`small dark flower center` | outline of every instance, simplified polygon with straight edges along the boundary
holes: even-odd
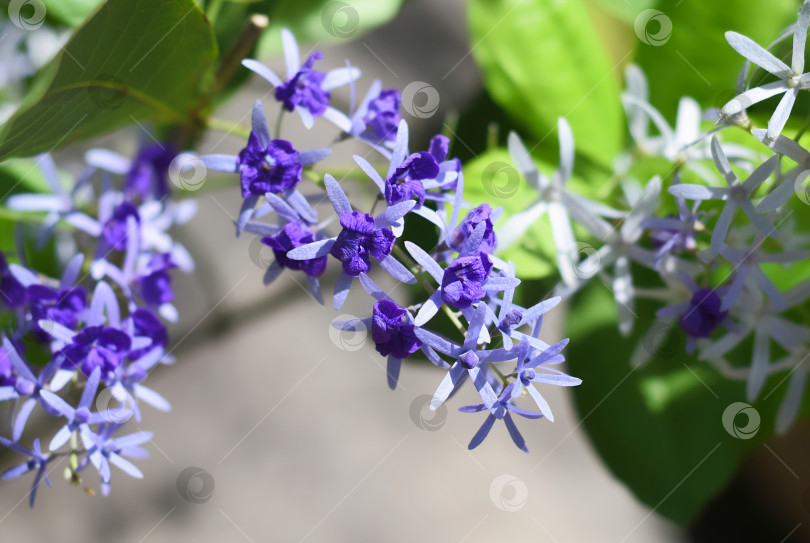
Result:
[[[473,369],[479,364],[480,360],[474,351],[467,351],[459,356],[458,361],[467,369]]]

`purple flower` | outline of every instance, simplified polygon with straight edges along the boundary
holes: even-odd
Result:
[[[527,342],[522,342],[518,348],[518,361],[515,371],[517,379],[513,385],[512,399],[520,397],[525,389],[536,403],[541,413],[550,421],[554,421],[553,413],[548,403],[537,389],[534,384],[539,383],[558,386],[577,386],[581,384],[581,379],[569,376],[558,370],[549,367],[563,362],[564,358],[560,353],[568,343],[568,338],[561,341],[542,350],[538,353],[534,353],[535,349]],[[548,372],[537,371],[539,366]]]
[[[0,304],[10,308],[15,308],[25,303],[25,288],[14,276],[9,268],[4,255],[0,252]]]
[[[516,384],[512,383],[505,388],[495,403],[491,407],[484,404],[472,405],[460,407],[459,412],[472,413],[489,410],[489,414],[482,425],[473,437],[467,448],[471,450],[479,446],[488,435],[496,420],[503,420],[513,441],[518,448],[527,453],[529,452],[524,439],[518,430],[509,412],[531,419],[537,419],[544,416],[540,413],[531,412],[511,404],[514,385]]]
[[[488,374],[486,363],[507,361],[516,358],[510,350],[503,349],[487,350],[477,347],[481,334],[486,332],[484,325],[486,318],[486,306],[481,303],[470,316],[468,328],[466,332],[463,345],[458,345],[422,328],[414,328],[415,334],[424,344],[440,352],[452,356],[455,361],[436,390],[430,404],[431,411],[438,409],[462,383],[467,376],[471,379],[485,405],[489,407],[494,405],[497,399],[496,393],[488,381]]]
[[[390,254],[396,238],[391,228],[401,220],[416,204],[412,201],[402,202],[387,208],[375,217],[352,209],[350,202],[337,181],[330,175],[326,174],[324,180],[328,198],[339,217],[343,231],[335,238],[327,238],[294,248],[287,253],[287,257],[294,260],[308,260],[330,254],[342,262],[342,272],[336,283],[333,304],[336,310],[343,306],[354,279],[370,269],[370,259],[374,258],[392,277],[412,285],[416,280],[412,273],[400,263]]]
[[[698,233],[706,228],[702,223],[703,213],[696,211],[702,200],[695,200],[690,208],[683,197],[675,197],[678,210],[677,216],[672,214],[662,218],[649,218],[642,221],[641,227],[649,229],[649,235],[653,244],[658,250],[655,263],[656,269],[668,253],[678,253],[688,250],[695,250],[697,246],[696,238]],[[675,177],[674,185],[680,184],[680,173],[678,172]]]
[[[460,257],[444,270],[441,286],[442,300],[446,303],[459,309],[465,309],[475,302],[484,298],[483,284],[487,281],[493,268],[492,260],[486,252],[480,252],[474,256]]]
[[[751,200],[757,189],[773,172],[779,160],[778,156],[774,155],[751,172],[745,181],[741,182],[731,168],[717,137],[713,136],[711,143],[711,153],[718,171],[722,174],[728,186],[724,188],[687,184],[674,184],[667,189],[674,196],[692,200],[720,200],[724,202],[722,210],[713,228],[710,244],[710,251],[713,256],[720,252],[737,209],[741,209],[758,231],[768,237],[775,238],[780,234],[770,219],[756,209]]]
[[[165,347],[168,342],[168,334],[166,328],[158,317],[148,309],[138,308],[129,316],[132,322],[133,336],[138,337],[147,337],[151,339],[151,345],[138,349],[134,349],[129,352],[129,358],[133,360],[140,358],[155,347]]]
[[[433,155],[427,152],[413,153],[403,161],[385,181],[385,196],[387,204],[392,205],[401,201],[416,198],[421,205],[425,202],[425,188],[423,184],[423,180],[436,178],[439,173],[439,167]]]
[[[57,322],[72,330],[77,328],[80,314],[87,309],[87,293],[84,287],[80,286],[58,290],[42,285],[35,284],[27,287],[26,294],[31,306],[31,312],[35,334],[38,339],[46,340],[50,337],[40,328],[38,321],[43,319]]]
[[[407,310],[398,306],[394,301],[384,299],[374,303],[372,315],[372,338],[375,343],[377,351],[384,356],[391,355],[400,360],[407,358],[421,347],[422,343],[416,336],[414,332],[414,326],[406,318]]]
[[[428,151],[434,158],[439,165],[440,171],[436,179],[436,187],[444,191],[456,191],[458,187],[458,179],[462,170],[462,166],[461,161],[457,158],[448,159],[450,141],[446,136],[439,134],[432,137],[429,146]]]
[[[723,304],[721,299],[714,289],[702,288],[694,292],[686,311],[680,319],[680,327],[690,336],[696,338],[708,338],[717,327],[726,319],[728,312],[721,309]]]
[[[347,67],[334,69],[324,73],[313,70],[314,61],[322,58],[320,51],[316,51],[302,66],[300,62],[299,49],[293,34],[285,27],[281,31],[281,36],[286,67],[286,74],[284,80],[267,67],[253,59],[244,59],[241,64],[266,79],[275,89],[275,99],[283,103],[285,109],[298,112],[306,128],[310,129],[314,124],[314,118],[321,115],[333,121],[337,119],[342,128],[347,128],[344,115],[328,105],[331,90],[355,80],[360,76],[360,71],[356,68]]]
[[[515,277],[489,276],[494,267],[492,260],[486,253],[470,251],[471,247],[479,245],[486,226],[481,222],[459,251],[459,257],[444,270],[435,260],[421,248],[409,241],[405,241],[405,247],[414,259],[440,286],[422,306],[415,318],[415,326],[421,326],[428,322],[445,303],[460,309],[468,320],[472,319],[471,305],[482,298],[486,292],[501,292],[516,288],[521,282]]]
[[[6,439],[0,436],[0,444],[6,447],[29,457],[27,461],[8,469],[0,475],[0,479],[5,480],[9,480],[17,478],[32,471],[36,471],[36,473],[30,494],[29,505],[33,509],[39,484],[43,478],[48,486],[52,486],[47,474],[47,468],[50,455],[46,455],[42,453],[39,438],[35,439],[33,443],[33,449],[28,449]]]
[[[253,107],[251,124],[252,128],[247,147],[242,150],[238,156],[213,154],[200,156],[200,160],[207,168],[218,171],[233,173],[240,173],[242,189],[243,201],[236,224],[237,237],[253,216],[260,197],[275,193],[282,193],[287,203],[304,219],[309,222],[316,222],[315,215],[305,197],[294,189],[300,181],[303,167],[323,159],[330,154],[331,150],[326,148],[298,152],[289,142],[280,139],[272,140],[270,134],[264,109],[261,102],[257,100]]]
[[[498,301],[490,297],[491,303],[500,305],[496,316],[494,309],[490,307],[489,318],[501,333],[504,348],[511,349],[513,345],[513,339],[528,343],[538,349],[548,349],[548,345],[537,337],[542,326],[544,314],[557,306],[562,299],[558,296],[542,301],[528,308],[524,308],[513,303],[514,295],[514,288],[504,290],[502,299]],[[510,261],[501,273],[505,278],[516,278],[515,265]],[[532,331],[528,334],[517,330],[524,326],[529,326]]]
[[[276,236],[264,236],[260,242],[272,248],[278,265],[282,268],[304,271],[308,276],[315,277],[322,275],[326,269],[327,261],[327,256],[316,257],[308,260],[294,260],[287,257],[287,251],[316,241],[313,232],[300,222],[287,222]]]
[[[54,451],[60,448],[69,440],[72,433],[86,427],[90,424],[98,424],[104,422],[107,413],[91,413],[92,404],[99,386],[100,376],[100,369],[96,367],[89,377],[76,409],[51,392],[47,391],[42,392],[68,421],[54,436],[49,445],[49,450]]]
[[[127,218],[132,217],[140,223],[140,219],[137,207],[129,201],[125,201],[115,207],[112,215],[103,227],[103,237],[108,247],[118,251],[124,251],[127,246],[128,231]]]
[[[353,332],[371,330],[378,352],[387,357],[387,382],[390,389],[395,391],[397,384],[403,359],[407,358],[417,350],[421,350],[428,360],[438,367],[445,369],[450,367],[432,348],[426,345],[416,336],[412,316],[406,309],[402,308],[393,300],[365,274],[361,274],[359,281],[367,292],[377,301],[373,307],[372,315],[365,318],[354,318],[343,321],[334,321],[333,325],[336,329]]]
[[[72,338],[72,343],[67,345],[57,353],[65,356],[61,366],[66,369],[80,369],[88,377],[96,367],[101,368],[103,378],[118,368],[129,351],[132,344],[130,336],[124,332],[115,328],[100,325],[85,327]]]
[[[401,104],[401,95],[399,91],[395,89],[389,89],[380,91],[379,95],[368,103],[367,112],[362,120],[367,127],[367,131],[371,133],[376,140],[383,142],[391,141],[395,140],[396,136],[397,127],[401,119],[399,112]]]
[[[485,223],[484,235],[477,250],[491,254],[494,252],[497,242],[491,218],[492,210],[488,203],[484,203],[471,210],[454,231],[451,236],[450,242],[453,247],[461,247],[473,232],[478,224]]]
[[[353,211],[345,211],[340,214],[340,223],[343,228],[331,249],[330,254],[342,262],[343,272],[353,277],[357,277],[362,273],[367,273],[371,267],[370,256],[380,261],[391,253],[396,238],[389,228],[376,228],[374,219],[371,215],[355,210]]]
[[[169,193],[168,172],[169,166],[178,153],[172,146],[155,143],[141,148],[126,175],[125,186],[124,190],[128,195],[145,200],[155,199],[160,200]]]
[[[251,196],[261,196],[268,192],[279,193],[295,187],[301,180],[301,173],[304,167],[299,159],[299,154],[289,141],[278,139],[272,139],[266,146],[262,144],[259,135],[252,131],[249,136],[248,145],[238,154],[238,166],[241,178],[242,194],[244,198]]]
[[[140,277],[139,281],[141,290],[141,294],[145,302],[151,306],[159,306],[171,302],[174,297],[169,270],[178,267],[172,260],[170,253],[152,255],[146,273]]]
[[[321,51],[315,51],[304,63],[291,79],[276,87],[275,92],[276,100],[283,103],[285,110],[294,111],[298,105],[305,108],[315,117],[322,115],[328,106],[330,93],[321,87],[326,74],[313,69],[314,61],[324,59]]]
[[[0,387],[14,387],[16,380],[13,370],[13,366],[9,357],[3,347],[0,347]],[[0,401],[4,400],[3,396],[0,392]]]
[[[141,384],[155,365],[164,361],[169,357],[161,347],[150,347],[145,354],[127,365],[119,368],[116,381],[111,387],[114,397],[120,401],[120,406],[114,409],[108,410],[108,420],[119,422],[127,420],[134,415],[136,421],[141,421],[140,401],[142,401],[161,411],[167,412],[171,411],[171,405],[163,396]]]
[[[449,138],[441,134],[437,134],[431,138],[428,151],[434,158],[438,162],[442,162],[446,160],[449,153]]]
[[[28,363],[23,360],[16,346],[6,337],[2,337],[2,347],[5,355],[10,361],[17,375],[13,386],[6,386],[0,387],[0,401],[27,397],[20,407],[12,429],[12,440],[16,443],[22,436],[28,417],[39,402],[47,413],[53,416],[58,416],[60,411],[50,400],[49,396],[55,396],[52,392],[58,391],[67,382],[61,379],[57,384],[57,379],[51,380],[57,369],[57,359],[53,359],[35,375]],[[50,391],[44,390],[47,385]]]
[[[81,428],[80,436],[83,444],[89,455],[80,465],[77,471],[86,467],[89,461],[101,476],[101,489],[104,496],[108,495],[110,490],[111,471],[110,464],[114,465],[132,477],[139,479],[143,478],[142,472],[133,464],[124,458],[125,455],[134,458],[145,458],[149,456],[149,452],[139,446],[152,438],[153,433],[143,431],[115,438],[110,435],[120,427],[115,424],[108,424],[101,429],[97,435],[87,427]]]

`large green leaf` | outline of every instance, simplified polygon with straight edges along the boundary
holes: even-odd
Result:
[[[211,27],[205,16],[192,0],[140,0],[134,3],[123,0],[110,0],[86,23],[78,30],[60,54],[38,74],[29,96],[16,114],[0,130],[0,161],[12,156],[27,156],[51,150],[67,142],[98,136],[135,121],[148,121],[193,124],[198,110],[206,106],[213,86],[213,69],[217,51]]]
[[[581,1],[576,0],[471,0],[468,11],[473,55],[483,71],[486,86],[491,96],[535,137],[542,141],[555,131],[558,117],[566,117],[572,126],[577,143],[578,152],[605,166],[609,166],[622,145],[624,130],[619,94],[619,74],[610,61]]]
[[[795,21],[800,3],[796,0],[770,0],[766,2],[756,2],[748,0],[706,1],[659,0],[656,9],[663,14],[653,18],[653,11],[640,13],[636,20],[639,39],[636,60],[648,76],[651,98],[656,107],[672,121],[674,118],[679,98],[684,95],[692,96],[705,107],[720,107],[733,96],[737,75],[745,60],[728,45],[724,36],[725,31],[737,31],[765,46],[772,42],[784,28]],[[657,39],[645,39],[648,34],[654,37],[666,29],[664,20],[671,22],[671,34]]]
[[[55,19],[69,26],[76,27],[85,21],[103,2],[103,0],[43,0],[42,2],[46,9],[48,17]]]
[[[588,433],[600,455],[614,474],[628,486],[639,499],[659,513],[681,524],[687,524],[696,517],[702,506],[728,482],[746,452],[772,435],[777,411],[787,388],[785,374],[774,375],[768,380],[759,401],[753,404],[760,418],[760,426],[752,439],[736,438],[724,428],[723,415],[734,402],[746,402],[745,383],[725,378],[711,366],[684,354],[683,334],[677,328],[668,328],[654,318],[654,307],[642,302],[637,309],[636,333],[629,339],[622,339],[617,332],[615,303],[609,290],[600,284],[594,284],[575,299],[567,319],[567,333],[572,339],[566,355],[571,373],[584,381],[574,392],[576,405]],[[646,365],[634,370],[629,363],[631,353],[640,342],[656,356]],[[749,360],[751,355],[749,343],[728,359]],[[732,420],[740,427],[746,427],[747,420],[744,414]],[[810,398],[805,398],[800,415],[807,415]],[[642,339],[647,330],[655,331]]]
[[[50,192],[50,188],[35,160],[31,159],[13,159],[0,164],[0,187],[3,187],[2,192],[3,196],[0,200],[0,204],[11,194],[26,192]]]

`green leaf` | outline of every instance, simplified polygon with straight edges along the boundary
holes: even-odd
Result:
[[[77,31],[61,53],[38,74],[28,97],[19,110],[0,130],[0,160],[15,156],[28,156],[51,150],[68,142],[95,137],[136,121],[170,122],[185,125],[194,124],[199,113],[208,103],[213,85],[213,69],[217,51],[211,27],[205,16],[192,0],[141,0],[135,3],[119,0],[111,0]]]
[[[605,11],[624,22],[632,25],[639,13],[646,9],[653,8],[658,0],[626,0],[619,2],[612,0],[591,0],[589,3],[597,5]]]
[[[680,0],[660,0],[656,7],[671,24],[671,34],[666,40],[647,40],[653,43],[664,42],[659,45],[649,45],[638,39],[636,62],[643,69],[649,81],[650,96],[653,103],[669,120],[674,120],[678,101],[682,95],[692,96],[704,107],[720,107],[733,97],[737,75],[745,59],[730,47],[724,36],[725,31],[736,31],[749,37],[765,47],[773,41],[783,29],[795,21],[800,3],[795,0],[774,0],[766,2],[752,2],[748,0],[730,0],[722,2],[684,2]],[[635,19],[643,36],[660,32],[662,21],[650,19],[646,26],[643,19]]]
[[[5,216],[6,210],[4,209],[0,209],[0,252],[7,253],[12,253],[16,250],[15,235],[15,222],[13,217]]]
[[[0,187],[3,187],[3,200],[12,194],[26,192],[50,192],[50,188],[35,160],[31,159],[13,159],[0,164]]]
[[[734,402],[746,402],[745,382],[728,380],[707,363],[685,354],[683,333],[677,327],[669,328],[653,316],[656,306],[642,302],[637,308],[636,332],[627,340],[617,335],[616,306],[608,289],[596,283],[575,298],[567,318],[567,334],[572,338],[566,354],[571,374],[583,379],[583,384],[574,390],[575,402],[586,430],[600,455],[614,474],[628,486],[639,499],[659,513],[682,525],[687,525],[696,517],[702,506],[728,482],[747,451],[773,435],[776,414],[787,388],[786,373],[771,376],[754,407],[760,417],[760,425],[753,439],[739,439],[724,428],[723,415]],[[647,365],[633,370],[629,356],[639,343],[656,355]],[[749,343],[728,360],[748,361],[751,356]],[[742,428],[748,423],[744,414],[733,420]],[[806,415],[810,408],[806,397],[799,415]],[[648,329],[655,332],[642,339]]]
[[[87,19],[103,2],[103,0],[43,0],[48,16],[71,27],[77,27]]]
[[[578,151],[603,166],[609,166],[622,145],[624,131],[623,116],[619,99],[619,78],[580,0],[471,0],[468,10],[473,54],[483,72],[486,86],[491,96],[535,137],[542,140],[555,131],[558,117],[565,116],[572,126]]]

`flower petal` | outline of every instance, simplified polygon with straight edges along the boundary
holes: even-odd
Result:
[[[727,31],[725,36],[729,44],[740,54],[748,60],[781,79],[786,79],[790,74],[790,68],[784,63],[748,37],[732,31]]]

